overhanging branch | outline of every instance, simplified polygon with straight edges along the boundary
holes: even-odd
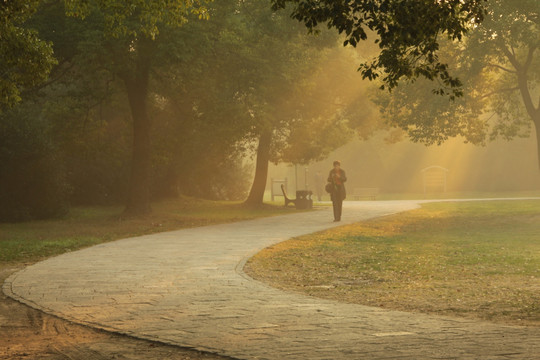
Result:
[[[496,90],[489,93],[481,96],[476,99],[480,100],[489,97],[496,94],[502,93],[515,91],[519,90],[519,87],[514,87],[512,88],[505,88]]]
[[[74,63],[69,63],[67,61],[60,63],[56,69],[60,69],[63,65],[67,63],[68,64],[64,69],[58,70],[58,74],[54,74],[55,76],[50,78],[46,81],[41,83],[38,85],[28,89],[25,89],[22,93],[23,96],[26,96],[28,94],[35,93],[48,86],[55,83],[63,78],[75,65]]]
[[[515,74],[518,71],[509,69],[497,64],[492,64],[490,63],[486,65],[490,67],[494,67],[507,72]]]
[[[515,56],[507,47],[503,40],[500,41],[501,48],[503,52],[508,59],[512,65],[517,71],[518,72],[522,70],[522,66],[521,65]]]
[[[527,58],[524,65],[525,72],[527,71],[533,59],[534,52],[535,52],[538,46],[536,45],[530,47],[528,53]]]

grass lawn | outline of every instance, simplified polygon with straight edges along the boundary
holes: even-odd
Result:
[[[248,274],[277,287],[319,297],[391,309],[474,318],[521,325],[540,326],[540,200],[521,200],[517,201],[498,201],[426,204],[421,209],[337,228],[287,241],[262,251],[249,261],[245,269]]]
[[[38,221],[11,224],[5,223],[0,223],[0,265],[8,266],[31,263],[51,256],[112,240],[129,237],[184,228],[236,221],[251,219],[259,217],[291,213],[295,212],[295,208],[289,207],[267,205],[258,209],[250,209],[243,206],[239,203],[206,201],[186,198],[182,198],[177,200],[165,201],[153,204],[153,213],[147,217],[123,219],[121,215],[123,207],[94,207],[74,208],[66,218],[58,220]]]

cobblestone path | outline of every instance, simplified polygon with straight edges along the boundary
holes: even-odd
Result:
[[[216,353],[242,359],[540,359],[540,329],[497,325],[491,323],[384,310],[378,308],[334,302],[280,291],[249,278],[241,269],[249,257],[266,247],[293,237],[334,227],[330,207],[321,210],[235,223],[182,230],[120,240],[69,253],[40,262],[12,275],[4,284],[3,289],[7,295],[38,309],[81,324],[138,337]],[[339,225],[416,208],[420,202],[410,201],[345,202],[343,220]]]

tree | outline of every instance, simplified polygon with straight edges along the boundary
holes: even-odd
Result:
[[[370,36],[374,37],[381,51],[375,61],[363,63],[360,68],[364,78],[372,80],[382,75],[382,88],[395,88],[401,79],[413,80],[422,77],[432,80],[437,79],[442,82],[441,87],[435,91],[440,94],[449,93],[451,98],[462,95],[460,88],[461,84],[459,79],[450,75],[447,64],[440,62],[438,52],[441,35],[454,40],[459,40],[476,24],[482,22],[485,0],[443,0],[439,1],[425,0],[410,1],[392,0],[337,1],[333,0],[272,0],[273,10],[284,9],[289,4],[293,6],[291,17],[303,22],[310,31],[316,31],[319,24],[323,23],[346,36],[344,44],[355,46]]]
[[[150,203],[151,145],[150,136],[152,124],[148,111],[148,104],[150,72],[158,60],[167,54],[160,52],[159,40],[168,29],[179,27],[186,23],[191,14],[205,19],[207,15],[203,0],[165,0],[153,1],[143,0],[131,1],[128,7],[123,0],[104,0],[93,2],[82,0],[66,0],[68,12],[72,16],[84,18],[91,16],[97,16],[103,19],[103,27],[99,28],[101,45],[110,56],[111,71],[122,80],[127,94],[133,121],[133,146],[130,188],[125,213],[129,215],[145,214],[151,212]]]
[[[72,204],[80,204],[82,192],[86,198],[95,201],[111,195],[110,189],[105,189],[101,186],[108,180],[123,172],[118,169],[108,172],[103,164],[118,156],[117,148],[121,137],[115,136],[113,141],[107,143],[100,141],[100,135],[110,133],[101,125],[110,123],[93,115],[102,112],[100,107],[109,95],[101,74],[82,60],[86,58],[82,45],[87,39],[87,29],[77,20],[66,18],[63,2],[43,2],[32,16],[25,20],[24,26],[33,29],[37,37],[52,45],[58,64],[52,68],[48,80],[25,90],[21,102],[0,114],[0,174],[0,220],[16,221],[46,218],[64,215]],[[88,188],[84,189],[77,180],[96,188],[94,194],[88,194]],[[92,167],[99,159],[107,159],[100,162],[99,166]],[[100,169],[103,173],[96,174]]]
[[[250,182],[251,166],[243,161],[246,150],[245,134],[252,122],[247,109],[239,98],[239,93],[244,90],[243,84],[246,68],[244,60],[240,55],[251,46],[244,37],[250,33],[239,19],[243,16],[236,12],[237,2],[214,2],[208,6],[209,17],[208,21],[193,21],[167,33],[161,43],[169,53],[179,54],[169,65],[154,68],[152,79],[155,98],[159,100],[153,102],[152,112],[155,116],[154,138],[155,142],[155,166],[161,168],[154,174],[161,196],[180,194],[210,199],[244,199]]]
[[[308,140],[310,148],[302,153],[303,160],[318,157],[328,148],[337,145],[317,141],[314,137],[324,126],[337,132],[333,122],[336,118],[328,106],[323,107],[309,100],[308,89],[315,86],[313,79],[324,76],[325,70],[318,64],[320,59],[332,57],[322,44],[336,46],[335,37],[322,36],[316,39],[318,46],[312,46],[313,40],[300,25],[283,16],[275,14],[263,4],[251,1],[214,3],[209,7],[210,19],[205,23],[192,22],[170,33],[170,36],[183,39],[184,47],[191,49],[175,66],[166,68],[167,72],[153,78],[161,78],[157,91],[163,99],[163,111],[158,128],[160,134],[161,160],[171,165],[166,177],[182,185],[182,191],[189,190],[201,197],[219,196],[236,197],[248,177],[245,170],[239,164],[238,157],[248,150],[256,151],[258,159],[249,203],[257,205],[262,203],[269,161],[291,160],[290,154],[299,155],[298,146],[294,151],[289,145],[299,139]],[[318,138],[331,139],[329,131],[322,135]]]
[[[489,2],[485,20],[461,44],[447,43],[442,49],[460,78],[464,79],[464,91],[468,95],[453,102],[430,96],[428,84],[422,82],[400,86],[386,99],[379,97],[378,102],[385,117],[389,123],[406,131],[413,140],[428,144],[440,143],[450,137],[461,136],[471,143],[482,144],[487,140],[502,137],[509,140],[517,136],[529,136],[531,129],[534,125],[538,146],[538,158],[540,167],[540,107],[539,90],[540,68],[540,4],[536,1],[494,0]]]
[[[129,181],[130,115],[121,83],[110,70],[109,59],[100,45],[100,39],[96,37],[96,29],[103,23],[103,19],[97,16],[89,17],[84,21],[67,16],[63,1],[43,3],[28,21],[29,26],[37,30],[40,38],[52,43],[58,63],[51,72],[49,79],[38,87],[26,93],[25,99],[20,106],[27,108],[33,107],[50,129],[51,140],[60,155],[56,159],[66,172],[65,178],[71,186],[70,203],[74,205],[103,204],[124,202],[127,194],[126,185]]]
[[[243,134],[245,141],[253,144],[256,157],[254,180],[245,203],[251,206],[261,205],[266,185],[269,161],[277,162],[281,160],[290,135],[293,128],[301,129],[300,124],[317,118],[301,114],[302,103],[300,99],[306,96],[305,92],[311,85],[306,81],[317,67],[320,59],[327,55],[323,49],[335,46],[336,38],[327,34],[314,39],[309,37],[301,26],[280,14],[275,14],[271,10],[254,1],[245,1],[237,4],[234,26],[228,29],[241,41],[234,49],[234,60],[242,65],[236,75],[236,99],[241,105],[244,111]]]
[[[381,125],[378,121],[377,110],[366,94],[369,87],[369,82],[361,81],[361,75],[355,70],[354,65],[359,61],[359,57],[365,53],[365,48],[361,51],[349,48],[335,47],[325,51],[313,65],[309,79],[304,80],[310,84],[294,97],[292,101],[297,102],[295,119],[290,125],[286,141],[281,147],[279,160],[290,163],[306,165],[314,161],[323,160],[330,152],[343,145],[355,135],[367,140],[376,130],[381,129]]]
[[[0,6],[0,112],[13,106],[21,100],[21,92],[38,84],[46,79],[51,69],[56,62],[54,58],[51,44],[40,39],[35,31],[26,27],[24,22],[37,10],[40,0],[12,0],[10,1],[1,1]]]

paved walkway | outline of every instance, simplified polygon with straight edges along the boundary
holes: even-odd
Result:
[[[204,350],[242,359],[540,359],[540,329],[502,326],[489,323],[384,310],[378,308],[339,303],[280,291],[249,278],[241,271],[246,259],[263,248],[292,237],[336,226],[331,221],[331,208],[318,211],[176,231],[116,241],[69,253],[38,263],[12,275],[2,287],[6,294],[31,306],[66,319],[98,328],[142,338]],[[418,201],[381,202],[345,202],[343,224],[416,208]]]

